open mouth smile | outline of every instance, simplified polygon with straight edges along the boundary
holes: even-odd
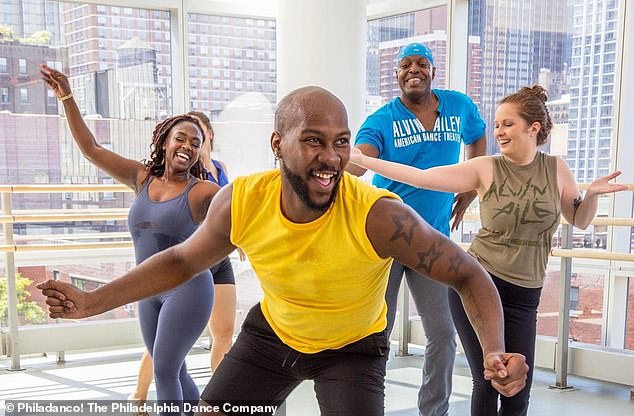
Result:
[[[177,157],[186,162],[190,162],[189,161],[191,158],[191,156],[185,153],[181,152],[177,152],[176,155]]]
[[[323,187],[325,188],[329,187],[332,183],[334,178],[336,177],[336,173],[334,172],[313,172],[312,175],[315,180]]]

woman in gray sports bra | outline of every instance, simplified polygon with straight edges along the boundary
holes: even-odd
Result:
[[[125,158],[99,145],[85,123],[74,99],[66,75],[42,64],[41,74],[44,80],[63,104],[72,135],[84,156],[96,166],[135,191],[136,198],[130,209],[128,221],[134,244],[137,264],[156,253],[183,241],[193,233],[204,219],[211,200],[219,188],[216,184],[198,179],[202,170],[199,155],[204,136],[199,121],[187,115],[178,115],[162,121],[154,128],[150,160],[141,162]],[[184,401],[199,402],[199,392],[193,380],[187,373],[184,361],[186,355],[206,326],[213,305],[213,285],[211,275],[208,269],[183,285],[168,292],[139,302],[139,315],[144,342],[154,358],[157,395],[158,401],[178,403]],[[146,276],[150,279],[162,279],[158,276]]]
[[[236,308],[237,300],[236,296],[235,277],[230,259],[227,257],[209,269],[212,274],[214,290],[214,303],[208,324],[208,328],[212,339],[210,361],[212,372],[217,368],[220,362],[232,346],[233,336],[235,330]],[[229,183],[224,163],[211,159],[211,153],[213,149],[214,131],[209,119],[203,112],[191,111],[186,114],[192,116],[200,122],[205,135],[205,139],[201,147],[200,161],[203,166],[202,179],[209,180],[222,187]],[[146,349],[141,360],[136,385],[128,400],[132,400],[139,406],[147,400],[149,388],[153,379],[153,363]],[[243,260],[243,254],[239,251],[241,260]]]

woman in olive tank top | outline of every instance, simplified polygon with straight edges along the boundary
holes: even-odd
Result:
[[[505,341],[507,350],[523,353],[530,368],[525,389],[513,397],[500,396],[492,387],[484,371],[482,352],[477,338],[465,313],[459,296],[452,290],[449,295],[453,318],[470,366],[474,382],[471,406],[472,416],[527,415],[534,360],[537,311],[553,234],[559,224],[560,215],[576,227],[586,229],[596,213],[599,194],[626,190],[625,186],[608,182],[620,175],[618,171],[594,181],[582,198],[569,168],[562,159],[538,151],[538,146],[546,143],[552,124],[546,105],[547,93],[540,85],[525,87],[501,100],[495,115],[494,135],[499,145],[501,155],[477,157],[455,165],[440,166],[425,170],[368,157],[353,148],[350,161],[388,178],[422,188],[455,193],[477,190],[480,202],[481,228],[468,250],[489,273],[500,294],[505,318]]]

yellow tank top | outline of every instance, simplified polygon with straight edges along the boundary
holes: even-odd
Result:
[[[337,196],[332,206],[319,218],[309,223],[292,223],[281,213],[281,175],[277,170],[236,178],[233,184],[231,215],[231,240],[234,245],[243,249],[260,281],[264,294],[261,304],[262,312],[275,333],[287,345],[303,353],[314,353],[328,349],[337,349],[386,328],[386,305],[384,300],[388,274],[393,259],[379,257],[370,243],[365,230],[367,216],[371,207],[381,197],[399,198],[388,191],[376,188],[347,173],[343,176]]]

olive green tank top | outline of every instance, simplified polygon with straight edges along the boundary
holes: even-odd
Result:
[[[559,223],[560,213],[560,198],[557,182],[557,158],[538,151],[534,160],[529,165],[517,166],[507,161],[501,156],[494,157],[493,181],[489,189],[480,199],[481,228],[471,245],[469,253],[475,256],[488,272],[508,282],[525,288],[540,288],[543,284],[548,257],[550,252],[552,237]]]

